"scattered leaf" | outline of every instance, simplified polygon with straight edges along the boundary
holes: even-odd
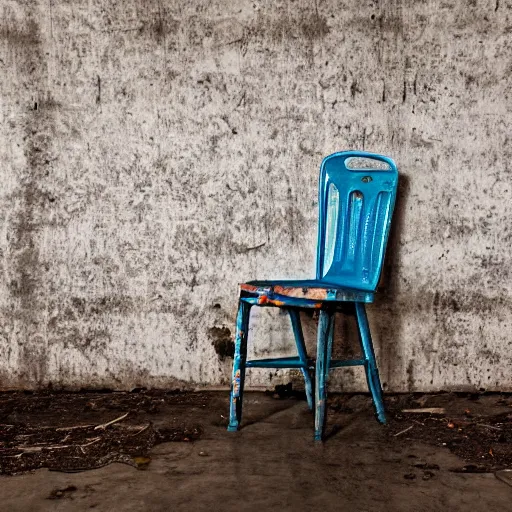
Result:
[[[133,460],[137,467],[137,469],[147,469],[148,466],[151,461],[151,459],[152,458],[140,456],[142,457],[134,457]]]

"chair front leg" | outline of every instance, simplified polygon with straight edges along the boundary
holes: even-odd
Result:
[[[297,309],[289,308],[288,311],[292,325],[298,353],[302,363],[306,366],[305,368],[301,368],[305,383],[305,389],[308,405],[311,410],[313,409],[313,402],[312,383],[308,368],[307,368],[307,353],[303,335],[299,311]]]
[[[383,394],[374,352],[368,320],[364,303],[355,303],[356,312],[359,331],[362,350],[364,355],[365,363],[365,368],[368,385],[372,398],[378,420],[380,423],[385,424],[386,422],[385,408],[383,398]]]
[[[235,349],[230,398],[230,407],[228,431],[234,431],[238,430],[241,422],[242,414],[242,406],[245,376],[247,353],[247,346],[249,323],[251,305],[240,299],[239,304],[236,327],[235,342]]]
[[[334,328],[334,311],[321,310],[320,315],[317,334],[317,351],[316,368],[315,391],[315,427],[314,440],[322,440],[324,435],[326,415],[327,385],[328,375],[331,357]]]

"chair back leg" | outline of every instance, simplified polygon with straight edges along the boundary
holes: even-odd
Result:
[[[322,440],[325,429],[326,406],[327,394],[327,381],[331,357],[334,327],[334,311],[320,310],[320,315],[317,334],[317,348],[315,390],[315,431],[314,436],[315,440]]]
[[[296,309],[288,308],[288,310],[296,343],[298,353],[301,361],[306,366],[300,369],[304,377],[305,385],[305,389],[308,405],[311,411],[313,408],[313,398],[311,377],[307,366],[308,362],[306,348],[304,340],[299,311]]]
[[[368,385],[372,398],[378,421],[383,424],[386,424],[386,419],[382,388],[380,380],[373,346],[365,307],[364,303],[355,303],[356,313],[361,345],[365,361],[365,368]]]
[[[242,407],[245,376],[247,353],[247,346],[249,323],[251,305],[240,299],[238,311],[235,338],[235,349],[231,387],[230,400],[230,409],[228,431],[235,431],[239,428],[242,416]]]

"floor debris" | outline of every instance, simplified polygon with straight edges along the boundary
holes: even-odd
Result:
[[[501,469],[512,468],[512,395],[504,393],[500,394],[483,393],[479,395],[463,393],[443,393],[435,395],[424,394],[419,396],[413,394],[392,396],[387,399],[388,412],[390,417],[390,437],[397,440],[421,441],[438,446],[446,447],[466,461],[466,465],[451,470],[458,472],[494,472]],[[425,407],[414,408],[417,403]]]
[[[0,393],[0,475],[10,475],[42,468],[71,473],[99,468],[115,462],[127,464],[139,469],[146,469],[152,460],[149,455],[153,446],[164,442],[175,441],[189,442],[199,438],[203,429],[200,424],[186,424],[180,420],[155,423],[159,411],[177,410],[208,403],[208,396],[200,393],[193,394],[181,393],[147,392],[142,391],[135,393]]]
[[[413,428],[414,426],[413,424],[405,429],[395,434],[393,434],[395,438],[396,437],[399,436],[407,432]]]
[[[124,419],[128,416],[129,412],[127,412],[121,416],[108,422],[94,427],[94,430],[102,429],[103,430],[107,427]]]
[[[9,475],[41,468],[70,473],[97,468],[116,462],[126,464],[138,469],[146,469],[151,463],[151,451],[155,445],[169,441],[192,442],[199,438],[203,431],[204,412],[214,395],[210,393],[187,393],[139,390],[133,393],[49,393],[0,393],[0,474]],[[505,394],[467,394],[441,393],[436,395],[414,394],[386,396],[388,425],[378,430],[392,446],[403,448],[418,442],[449,450],[462,459],[461,465],[443,469],[461,473],[495,472],[512,468],[512,396]],[[369,414],[368,421],[373,422],[371,401],[366,394],[331,394],[328,406],[328,438],[342,435],[356,414]],[[410,466],[420,471],[415,477],[429,479],[439,467],[429,461],[417,460]],[[286,400],[299,403],[300,391],[294,391],[290,397],[266,402],[270,414],[286,406]],[[210,425],[224,428],[228,422],[223,407],[212,407]],[[260,399],[247,403],[247,411],[261,406]],[[292,386],[283,386],[280,390],[290,394]],[[206,451],[197,451],[200,457],[212,456]],[[313,421],[307,411],[305,421]]]
[[[421,414],[425,413],[432,414],[445,414],[445,410],[444,408],[436,407],[430,407],[432,408],[427,408],[407,409],[403,409],[402,412],[405,413],[410,413]]]

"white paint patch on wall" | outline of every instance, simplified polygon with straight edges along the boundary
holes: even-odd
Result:
[[[313,277],[316,236],[318,167],[323,156],[342,149],[364,149],[388,154],[397,160],[401,173],[400,195],[388,254],[383,292],[369,309],[383,381],[389,391],[487,388],[512,390],[511,322],[511,143],[510,2],[378,2],[290,1],[264,2],[173,2],[161,0],[20,2],[3,0],[0,5],[1,196],[0,211],[0,388],[99,387],[126,389],[137,386],[228,385],[230,376],[229,343],[234,327],[238,283],[253,278],[302,278]],[[293,350],[287,317],[265,310],[252,325],[256,355],[283,354]],[[366,389],[358,370],[333,372],[332,387],[347,390]],[[289,375],[250,371],[248,385],[262,386],[288,379]],[[314,319],[304,316],[308,345],[314,349]],[[340,344],[350,331],[350,317],[339,329]]]

